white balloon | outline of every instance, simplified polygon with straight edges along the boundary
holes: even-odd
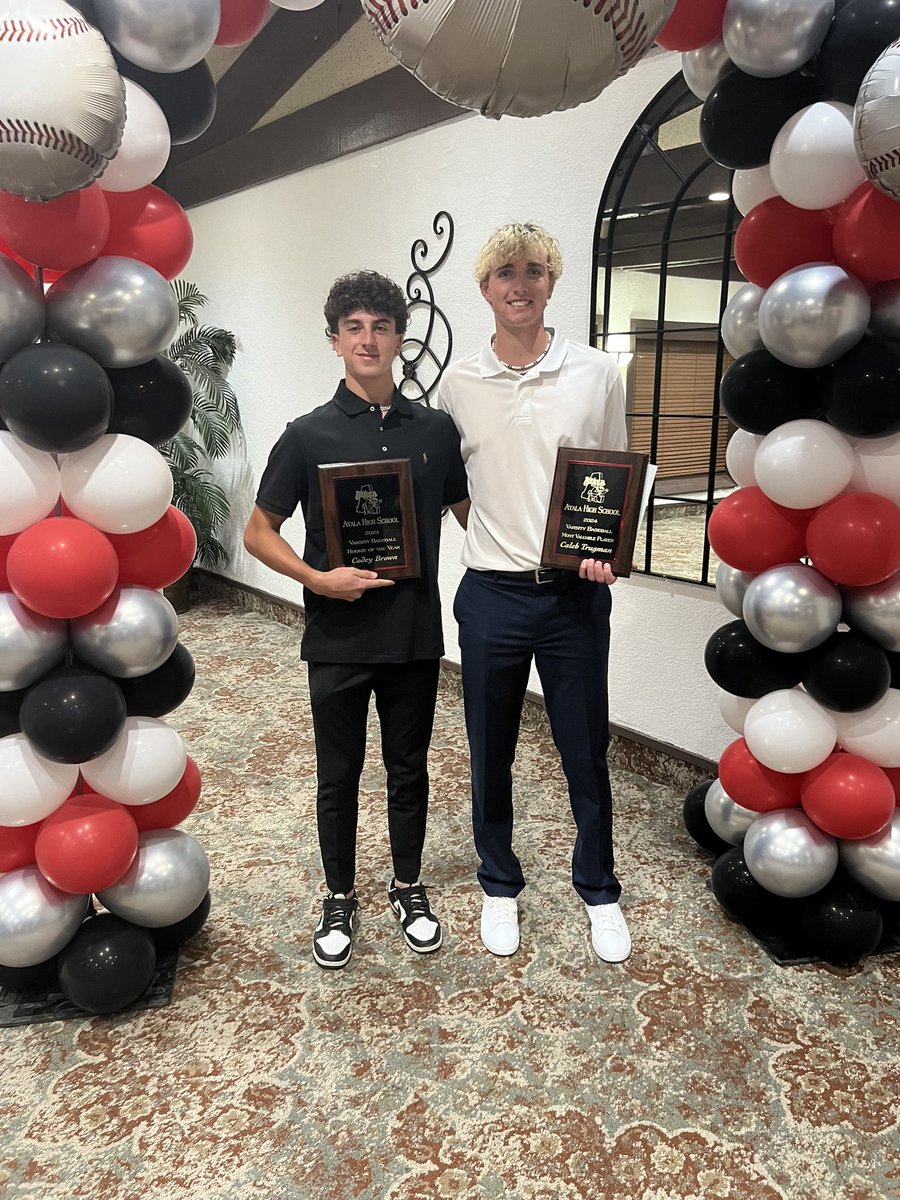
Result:
[[[735,171],[732,183],[732,195],[736,206],[742,215],[746,215],[754,207],[765,200],[779,194],[772,179],[768,164],[760,167]]]
[[[159,719],[139,716],[127,718],[124,731],[112,748],[89,762],[82,764],[82,773],[87,783],[100,793],[123,804],[144,805],[160,799],[174,788],[184,773],[186,758],[185,744],[179,733]]]
[[[873,493],[887,497],[900,505],[900,433],[889,437],[851,440],[855,454],[854,466],[850,482],[851,490]]]
[[[900,767],[900,690],[891,688],[879,702],[869,708],[857,712],[838,715],[838,741],[843,749],[868,759],[878,766],[892,768]]]
[[[59,497],[60,489],[59,471],[52,455],[29,447],[7,431],[0,431],[0,536],[18,533],[51,514]]]
[[[126,119],[121,143],[116,155],[112,158],[98,181],[102,191],[125,192],[137,190],[151,184],[161,173],[167,164],[171,148],[171,139],[167,121],[157,101],[138,84],[126,78],[124,82],[126,95]]]
[[[138,438],[124,434],[105,434],[83,450],[67,455],[60,466],[62,496],[73,515],[108,533],[122,534],[140,531],[155,523],[167,510],[173,496],[173,480],[167,464],[155,448]]]
[[[17,827],[39,822],[56,810],[70,795],[77,781],[79,768],[73,764],[53,762],[36,753],[24,733],[16,733],[0,738],[0,778],[3,782],[0,791],[0,825]]]
[[[815,508],[838,496],[850,482],[855,461],[853,449],[849,441],[842,433],[822,421],[801,419],[783,423],[765,436],[756,453],[753,468],[758,486],[775,503],[793,509],[808,509]]]
[[[757,700],[745,718],[744,736],[751,753],[766,766],[787,774],[794,774],[810,770],[825,760],[834,748],[837,736],[837,726],[834,717],[802,690],[795,688],[774,691]]]
[[[764,439],[764,435],[754,434],[742,429],[737,429],[731,436],[726,449],[726,466],[729,474],[738,486],[743,487],[755,485],[754,461],[758,448]]]
[[[735,695],[720,688],[718,697],[720,712],[725,722],[738,734],[743,734],[747,714],[757,701],[752,698],[748,698]]]
[[[821,101],[802,109],[787,120],[777,135],[771,151],[769,167],[773,183],[782,197],[795,207],[811,210],[825,209],[840,203],[867,179],[858,159],[853,140],[853,110],[851,106],[835,101]]]

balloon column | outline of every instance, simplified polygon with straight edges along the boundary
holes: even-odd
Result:
[[[743,217],[735,239],[735,260],[748,282],[729,302],[722,319],[722,339],[736,360],[722,379],[720,403],[737,429],[729,444],[726,463],[739,488],[717,505],[709,522],[709,541],[722,562],[717,575],[718,596],[735,619],[715,632],[706,647],[706,667],[720,690],[721,715],[738,736],[721,756],[718,778],[685,800],[685,821],[696,840],[719,853],[711,885],[724,909],[756,930],[774,928],[802,951],[839,963],[855,962],[877,946],[889,905],[900,900],[900,421],[900,164],[900,100],[896,89],[900,11],[893,0],[785,0],[777,5],[764,0],[680,0],[658,41],[682,51],[685,80],[701,100],[700,139],[711,157],[734,170],[733,197]]]
[[[168,282],[187,264],[193,241],[186,213],[154,181],[165,166],[171,144],[200,136],[215,112],[215,85],[203,58],[215,40],[232,46],[254,35],[264,20],[266,5],[230,0],[192,0],[159,8],[124,0],[7,0],[0,25],[16,35],[0,38],[0,145],[0,813],[0,987],[55,982],[73,1003],[90,1012],[115,1012],[140,996],[153,977],[157,948],[170,947],[200,928],[208,912],[209,863],[199,843],[177,827],[199,801],[200,777],[180,735],[163,719],[187,697],[194,680],[193,660],[178,640],[178,617],[160,590],[180,577],[193,561],[197,539],[187,518],[171,505],[172,477],[156,446],[174,435],[190,414],[192,388],[182,371],[162,354],[177,327],[177,302]],[[92,893],[110,912],[98,917],[90,900]]]

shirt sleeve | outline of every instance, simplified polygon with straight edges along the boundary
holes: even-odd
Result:
[[[309,479],[302,435],[295,422],[291,422],[287,427],[271,451],[257,491],[256,504],[262,509],[287,518],[292,516],[299,504],[305,511],[309,493]]]
[[[607,392],[604,409],[603,437],[600,443],[603,447],[618,451],[627,450],[628,438],[625,414],[625,394],[621,376],[617,368],[614,367]]]
[[[443,502],[445,506],[455,504],[468,498],[468,483],[466,471],[461,452],[461,439],[458,431],[448,415],[449,432],[448,436],[450,461],[444,485]]]

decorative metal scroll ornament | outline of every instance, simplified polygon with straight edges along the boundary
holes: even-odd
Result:
[[[434,218],[432,228],[439,239],[446,239],[446,243],[436,261],[429,266],[425,266],[430,252],[427,243],[420,237],[411,246],[410,258],[414,269],[406,284],[411,323],[418,330],[424,325],[423,333],[408,331],[401,347],[403,378],[400,388],[401,392],[410,399],[428,402],[451,358],[453,341],[451,327],[445,314],[435,302],[431,278],[446,260],[453,243],[454,223],[449,213],[441,211]],[[425,383],[419,373],[423,367]]]

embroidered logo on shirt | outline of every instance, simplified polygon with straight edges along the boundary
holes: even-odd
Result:
[[[423,464],[427,464],[428,460],[426,452],[422,452],[422,460]]]

